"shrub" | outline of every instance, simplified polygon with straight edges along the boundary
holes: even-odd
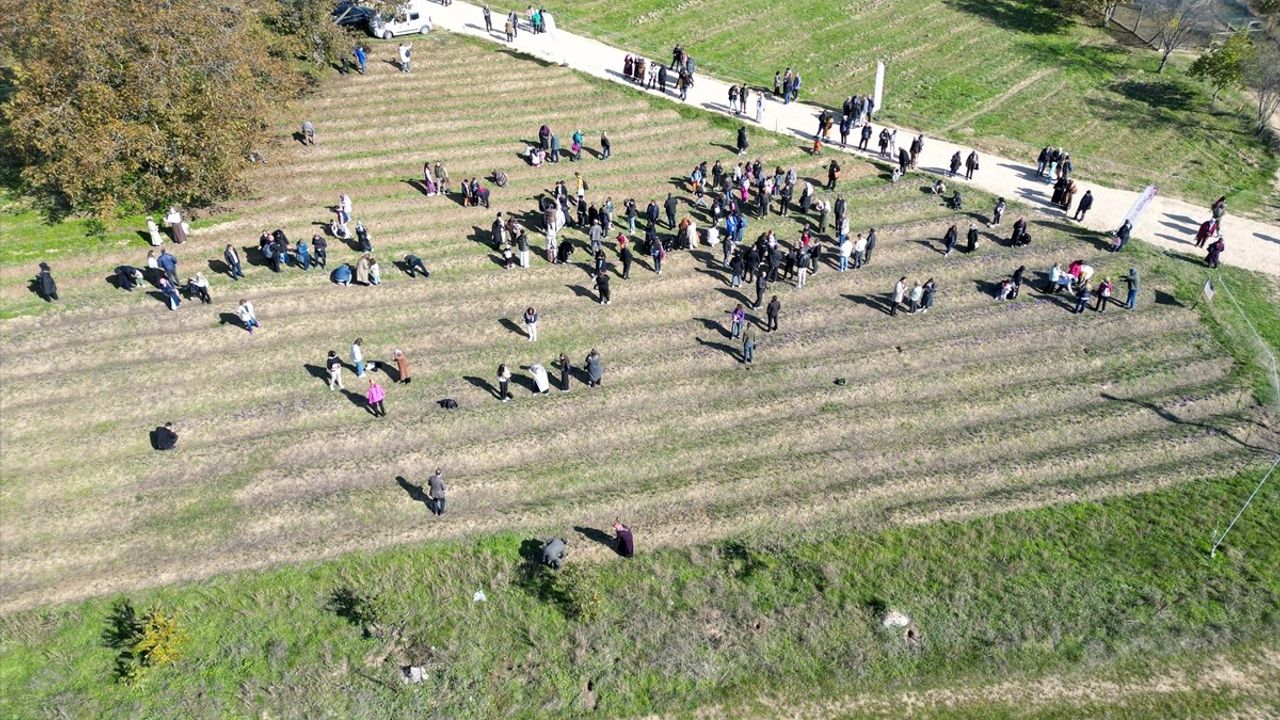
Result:
[[[180,658],[188,637],[175,614],[159,606],[155,606],[140,618],[131,602],[124,598],[113,606],[103,638],[106,645],[119,651],[116,659],[115,674],[119,680],[130,683],[140,680],[150,668],[172,663]]]

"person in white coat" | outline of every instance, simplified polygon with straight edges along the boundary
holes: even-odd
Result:
[[[163,239],[158,226],[152,217],[148,216],[146,220],[148,233],[149,237],[149,241],[152,246],[161,246],[163,243]]]

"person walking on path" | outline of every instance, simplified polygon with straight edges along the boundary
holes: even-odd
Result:
[[[431,513],[439,517],[445,513],[446,503],[446,488],[441,468],[436,468],[434,473],[430,478],[428,482],[428,508]],[[488,12],[486,7],[486,20],[488,17]]]
[[[748,326],[742,336],[742,353],[741,362],[750,366],[753,362],[756,343],[756,332],[754,327]]]
[[[493,30],[491,12],[489,7],[486,3],[482,8],[483,17],[487,33],[492,34]]]
[[[239,255],[233,245],[227,244],[224,250],[224,260],[228,267],[228,273],[232,280],[237,280],[244,277]]]
[[[538,335],[538,325],[539,315],[531,305],[526,310],[523,315],[523,321],[526,327],[526,332],[529,342],[536,342]]]
[[[505,403],[509,401],[512,396],[509,390],[509,386],[512,374],[504,363],[499,365],[496,375],[498,386],[498,395],[501,402]]]
[[[972,151],[967,157],[965,162],[966,172],[965,176],[967,180],[972,180],[974,172],[976,172],[979,168],[979,158],[976,151]]]
[[[962,163],[962,159],[960,151],[957,150],[952,156],[950,160],[948,177],[953,178],[955,177]]]
[[[363,341],[362,338],[357,338],[352,343],[349,354],[352,363],[355,369],[356,377],[362,379],[365,375],[365,364],[362,346]]]
[[[585,358],[584,364],[588,377],[588,387],[598,387],[602,384],[603,372],[603,368],[602,359],[597,349],[593,348]]]
[[[385,390],[372,375],[368,380],[369,386],[366,395],[367,406],[372,414],[376,417],[386,417],[386,412],[384,403],[385,395]]]
[[[409,384],[411,380],[410,368],[405,354],[399,349],[393,350],[393,356],[397,369],[397,382],[403,384]]]
[[[764,104],[765,100],[763,91],[757,94],[756,101],[755,121],[759,124],[763,124]]]
[[[766,308],[766,312],[767,326],[766,331],[772,333],[778,329],[778,319],[780,314],[781,306],[779,298],[775,295],[771,299]]]
[[[1084,195],[1080,198],[1073,216],[1072,220],[1083,222],[1086,214],[1091,209],[1094,200],[1091,190],[1087,190]]]
[[[903,302],[905,296],[906,288],[905,282],[907,278],[903,276],[895,283],[892,295],[890,314],[892,316],[896,316],[899,307]]]
[[[342,371],[342,363],[335,350],[329,350],[326,359],[326,367],[328,371],[329,379],[329,388],[331,391],[335,389],[345,390],[341,375]]]
[[[571,375],[571,365],[567,355],[561,352],[557,361],[560,372],[560,391],[564,393],[569,391]]]
[[[252,302],[246,299],[241,299],[236,311],[237,315],[250,335],[253,335],[255,328],[261,328],[261,324],[256,317],[256,312]]]

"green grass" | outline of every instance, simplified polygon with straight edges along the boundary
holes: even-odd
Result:
[[[548,3],[559,25],[669,63],[672,46],[683,43],[703,72],[772,89],[772,75],[788,66],[800,70],[804,78],[803,99],[835,107],[853,93],[870,94],[877,58],[887,61],[883,121],[926,131],[1017,160],[1033,161],[1040,148],[1051,143],[1069,149],[1081,178],[1134,190],[1154,181],[1170,194],[1205,204],[1227,193],[1233,209],[1272,217],[1280,208],[1274,181],[1278,153],[1251,131],[1252,105],[1240,93],[1227,93],[1214,105],[1207,88],[1184,75],[1191,58],[1175,55],[1162,75],[1154,74],[1159,55],[1137,47],[1123,31],[1105,31],[1066,19],[1045,3],[1022,0],[900,0],[855,4],[816,0],[781,5],[767,0],[641,0],[625,3],[587,0]]]
[[[1194,717],[1267,703],[1265,690],[1190,685],[1176,692],[1154,691],[1141,679],[1210,668],[1227,657],[1247,666],[1280,627],[1280,504],[1261,496],[1215,561],[1207,558],[1209,532],[1228,517],[1258,477],[1249,474],[1132,497],[870,533],[837,522],[785,539],[755,535],[684,550],[646,551],[642,529],[636,559],[585,566],[582,581],[607,598],[598,617],[580,621],[519,559],[521,536],[505,535],[392,550],[129,595],[140,609],[158,603],[178,612],[192,639],[184,659],[130,687],[111,679],[113,652],[100,640],[113,598],[14,614],[0,621],[0,712],[6,717],[162,717],[181,707],[189,717],[390,717],[437,712],[446,717],[555,717],[575,714],[580,690],[591,681],[606,716],[690,711],[701,705],[725,705],[731,717],[755,706],[750,698],[787,697],[800,701],[837,700],[851,693],[873,698],[902,690],[980,688],[998,682],[1034,683],[1039,676],[1064,673],[1063,684],[1121,677],[1132,687],[1107,708],[1113,717]],[[962,717],[1067,717],[1104,706],[1053,696],[1010,702],[995,696],[961,702]],[[403,627],[403,643],[369,637],[330,608],[333,593],[345,587],[381,600],[381,625]],[[917,648],[876,624],[884,607],[910,614],[922,638]],[[402,686],[396,676],[403,662],[427,666],[427,681],[420,687]],[[486,591],[488,603],[470,601],[477,588]]]

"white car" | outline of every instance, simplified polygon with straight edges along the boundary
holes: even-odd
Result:
[[[369,20],[369,31],[375,37],[387,40],[400,35],[415,33],[427,34],[432,28],[432,22],[426,11],[424,0],[412,0],[397,7],[395,14],[373,14]]]

